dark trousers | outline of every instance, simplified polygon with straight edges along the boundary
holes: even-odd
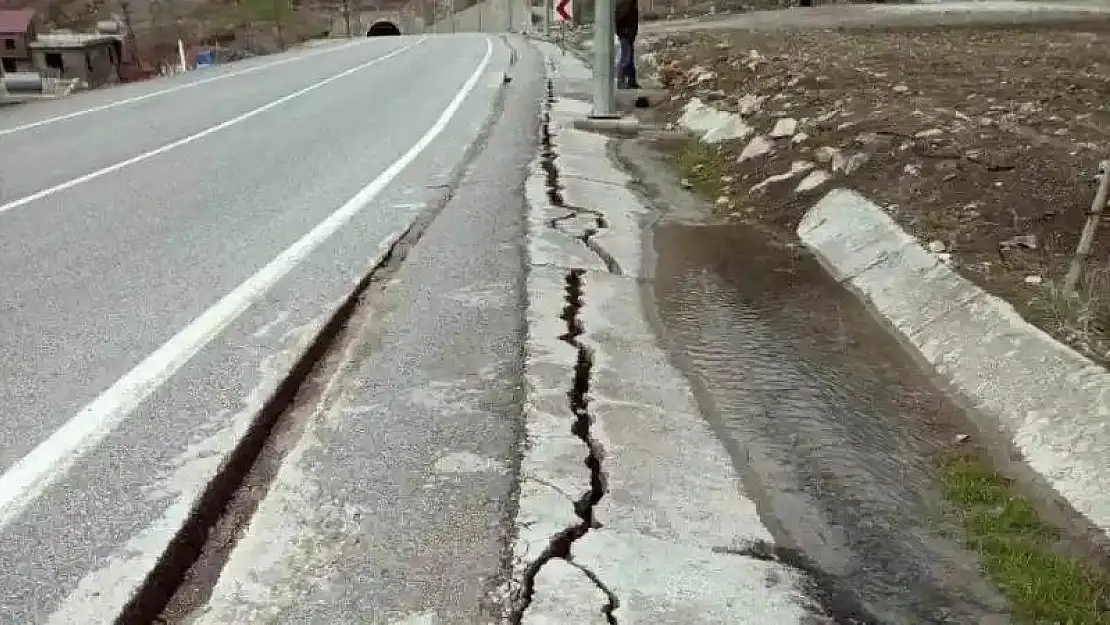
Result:
[[[634,48],[635,37],[619,36],[619,52],[617,72],[617,82],[619,86],[626,87],[637,85]]]

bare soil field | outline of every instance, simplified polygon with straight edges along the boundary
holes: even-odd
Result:
[[[789,118],[798,124],[788,136],[770,140],[773,147],[765,154],[738,162],[751,137],[711,145],[691,142],[680,149],[679,161],[691,184],[715,198],[719,209],[737,219],[756,221],[792,231],[806,209],[833,184],[855,188],[884,206],[899,223],[975,282],[1013,303],[1028,319],[1104,364],[1110,357],[1110,233],[1099,233],[1080,297],[1065,297],[1059,288],[1096,190],[1094,179],[1100,159],[1110,158],[1110,52],[1105,44],[1110,21],[1095,20],[1047,25],[842,29],[782,32],[722,31],[646,36],[647,59],[672,97],[667,116],[676,121],[686,101],[693,96],[718,109],[742,113],[756,134],[767,135],[779,120]],[[795,191],[802,175],[758,186],[770,176],[789,172],[794,164],[833,171],[833,180],[808,192]]]

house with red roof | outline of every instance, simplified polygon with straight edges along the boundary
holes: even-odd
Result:
[[[5,72],[25,71],[30,69],[31,63],[30,45],[36,38],[36,12],[31,9],[9,9],[0,11],[0,71]]]

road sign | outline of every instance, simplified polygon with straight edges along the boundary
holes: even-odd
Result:
[[[566,23],[571,23],[573,14],[572,0],[557,0],[555,11],[556,17],[559,22]]]

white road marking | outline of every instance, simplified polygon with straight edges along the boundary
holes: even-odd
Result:
[[[198,132],[125,160],[20,198],[4,204],[0,205],[0,213],[12,210],[100,177],[120,170],[224,130],[333,82],[396,56],[424,42],[427,39],[423,38],[413,44],[398,49],[370,61],[336,74],[233,118]]]
[[[0,128],[0,136],[8,135],[79,117],[93,113],[103,111],[173,93],[193,87],[248,74],[298,61],[319,55],[346,49],[364,43],[367,39],[359,39],[354,42],[333,46],[251,67],[193,81],[154,91],[141,95],[114,101],[101,105],[8,128]]]
[[[265,266],[208,309],[107,389],[0,476],[0,528],[6,526],[31,502],[122,422],[143,401],[291,271],[373,200],[442,133],[489,66],[493,52],[493,42],[487,38],[485,56],[435,122],[414,145],[353,197]]]

